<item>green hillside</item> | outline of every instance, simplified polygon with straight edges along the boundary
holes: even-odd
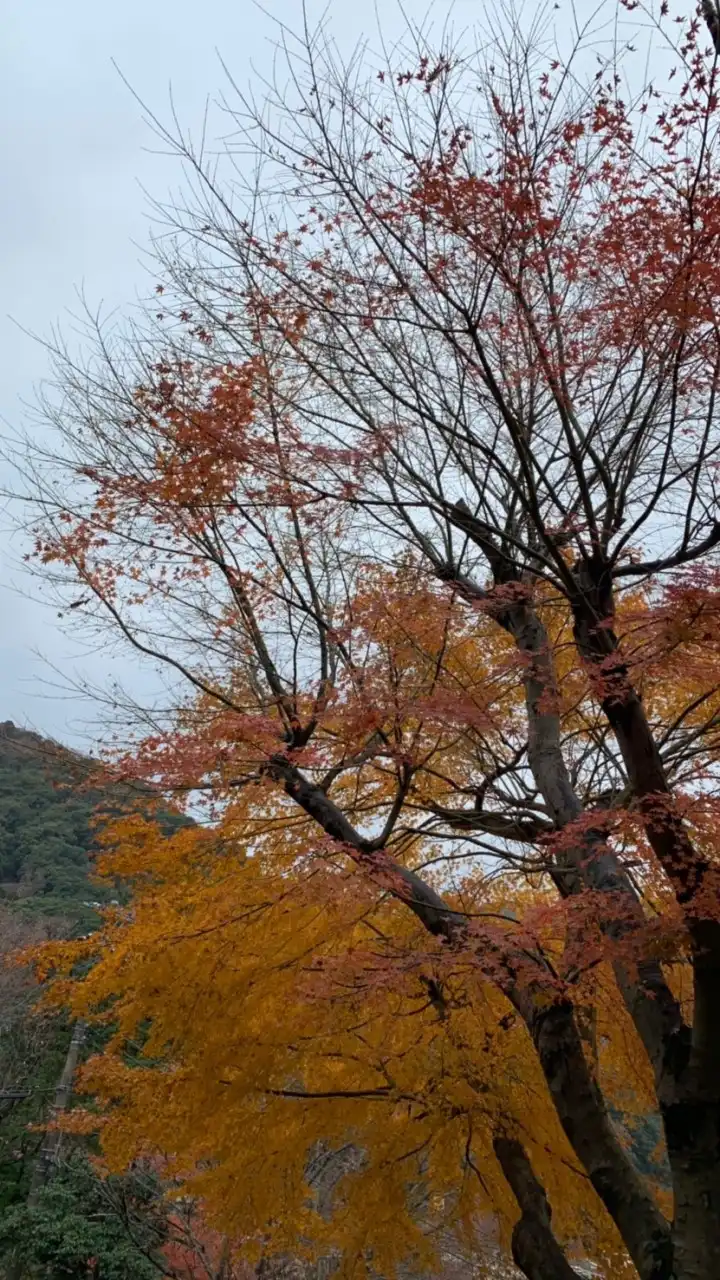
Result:
[[[37,735],[16,727],[12,722],[0,723],[0,898],[27,917],[56,916],[66,917],[70,925],[91,926],[97,920],[90,903],[110,901],[113,890],[90,883],[90,854],[93,848],[92,817],[101,797],[98,793],[86,790],[89,761]]]
[[[98,924],[97,906],[124,897],[122,886],[98,884],[93,877],[94,817],[99,807],[117,811],[153,798],[145,791],[123,787],[104,789],[92,785],[93,761],[7,721],[0,724],[0,1276],[5,1280],[86,1280],[89,1255],[98,1261],[93,1273],[101,1280],[150,1280],[165,1273],[157,1252],[165,1235],[159,1184],[139,1174],[100,1184],[87,1159],[92,1142],[67,1142],[50,1182],[33,1192],[44,1135],[41,1127],[51,1109],[74,1029],[67,1016],[34,1011],[39,991],[30,971],[11,961],[16,950],[47,938],[91,932]],[[163,808],[157,815],[168,830],[187,820]],[[99,1048],[98,1032],[86,1035],[81,1057]]]
[[[122,891],[93,882],[91,857],[94,845],[93,818],[104,792],[88,788],[92,762],[34,733],[0,722],[0,962],[10,957],[10,964],[0,963],[0,1210],[25,1197],[41,1136],[31,1128],[45,1117],[65,1058],[72,1027],[65,1016],[38,1015],[32,1011],[39,993],[30,972],[11,962],[16,950],[46,938],[91,932],[99,921],[94,905],[109,901]]]
[[[6,721],[0,724],[0,903],[26,919],[62,918],[70,932],[87,932],[97,926],[98,918],[94,908],[121,896],[121,890],[93,881],[91,860],[95,845],[93,818],[99,807],[116,809],[141,802],[143,793],[117,787],[111,791],[90,787],[94,761]],[[170,829],[185,820],[165,810],[162,815],[163,825]]]

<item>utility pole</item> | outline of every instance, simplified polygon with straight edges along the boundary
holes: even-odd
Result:
[[[48,1122],[51,1126],[66,1109],[72,1092],[72,1085],[78,1063],[78,1058],[86,1037],[86,1023],[80,1019],[74,1026],[65,1061],[56,1088]],[[49,1181],[54,1166],[58,1160],[62,1138],[61,1132],[54,1128],[48,1128],[33,1170],[28,1199],[29,1206],[34,1205],[42,1188]]]
[[[74,1025],[70,1042],[61,1073],[56,1088],[53,1102],[48,1119],[48,1125],[57,1119],[67,1107],[71,1094],[73,1081],[81,1048],[85,1041],[86,1025],[81,1019]],[[32,1207],[37,1201],[40,1192],[49,1179],[53,1168],[58,1159],[62,1136],[60,1132],[54,1129],[47,1131],[33,1169],[28,1197],[28,1205]],[[15,1254],[6,1271],[6,1280],[22,1280],[24,1271],[21,1259]]]

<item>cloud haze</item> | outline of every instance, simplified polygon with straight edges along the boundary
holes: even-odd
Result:
[[[46,336],[57,322],[69,334],[80,289],[93,308],[124,309],[145,289],[149,276],[142,252],[149,239],[148,204],[142,188],[161,200],[180,179],[176,163],[153,152],[156,143],[143,121],[141,110],[113,65],[114,61],[139,95],[162,118],[168,118],[169,86],[183,127],[199,128],[207,98],[224,88],[219,52],[241,84],[270,73],[278,21],[297,31],[302,23],[302,0],[267,0],[265,12],[248,0],[206,0],[200,5],[184,0],[126,0],[122,6],[99,5],[88,0],[30,0],[5,19],[0,57],[0,100],[3,118],[0,145],[3,198],[0,202],[1,310],[0,417],[11,432],[28,419],[21,402],[30,402],[49,365],[44,349],[23,330]],[[22,543],[9,537],[5,519],[0,554],[0,720],[10,718],[79,745],[88,745],[98,712],[70,694],[47,686],[80,677],[99,683],[116,677],[141,696],[155,677],[139,673],[126,656],[80,650],[61,630],[54,609],[26,598],[38,585],[29,582],[20,562]],[[332,31],[342,47],[350,47],[364,31],[372,37],[377,25],[372,3],[339,3],[329,8]],[[477,6],[466,0],[453,5],[453,28],[460,30],[477,18]],[[383,6],[382,27],[389,40],[402,26],[398,9]],[[410,0],[405,11],[420,21],[428,6]],[[325,6],[308,4],[311,26]],[[436,20],[442,22],[450,7],[436,6]],[[3,487],[13,482],[6,472]]]

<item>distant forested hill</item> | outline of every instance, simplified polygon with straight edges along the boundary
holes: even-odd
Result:
[[[89,853],[93,844],[91,821],[100,796],[81,789],[89,773],[83,758],[9,722],[0,723],[0,899],[16,905],[25,915],[64,915],[74,923],[90,924],[95,918],[88,903],[106,901],[112,897],[112,890],[89,884]]]
[[[66,1014],[34,1012],[39,990],[30,971],[12,960],[17,950],[47,938],[92,932],[100,921],[95,907],[125,896],[123,887],[99,884],[93,880],[94,818],[98,808],[117,810],[156,800],[150,793],[128,787],[92,785],[95,762],[8,721],[0,723],[0,1277],[16,1280],[48,1280],[89,1275],[87,1257],[99,1259],[95,1272],[103,1280],[149,1280],[166,1274],[158,1252],[165,1235],[165,1219],[154,1181],[137,1176],[100,1184],[87,1158],[93,1142],[68,1143],[48,1185],[32,1192],[44,1136],[41,1128],[50,1111],[74,1030]],[[164,808],[157,815],[168,830],[187,820]],[[81,1058],[100,1046],[96,1034],[88,1032],[83,1041]]]
[[[142,797],[115,787],[112,792],[90,787],[95,762],[51,741],[8,722],[0,722],[0,901],[27,919],[54,917],[65,919],[70,930],[86,932],[97,926],[98,918],[93,906],[106,904],[118,895],[118,889],[92,881],[91,856],[95,845],[93,818],[98,806],[120,808]],[[183,821],[180,816],[164,811],[162,824],[172,828]]]

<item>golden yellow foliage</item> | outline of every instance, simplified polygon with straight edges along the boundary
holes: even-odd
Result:
[[[122,1168],[140,1154],[158,1153],[204,1203],[210,1220],[243,1244],[250,1261],[262,1249],[326,1253],[338,1248],[354,1276],[370,1265],[385,1275],[409,1256],[432,1267],[434,1228],[452,1228],[470,1240],[484,1215],[495,1215],[506,1238],[518,1210],[492,1151],[497,1133],[520,1134],[551,1199],[557,1235],[605,1262],[607,1275],[621,1275],[623,1254],[612,1226],[560,1128],[525,1028],[499,990],[483,976],[472,953],[448,955],[393,898],[381,898],[355,871],[309,857],[288,875],[288,832],[280,826],[258,843],[254,812],[258,799],[245,792],[215,829],[188,827],[166,838],[153,823],[137,817],[116,822],[106,833],[105,873],[136,879],[132,907],[109,913],[100,936],[75,945],[58,943],[42,952],[43,972],[56,975],[48,997],[113,1027],[108,1048],[84,1067],[81,1081],[101,1105],[104,1154],[112,1168]],[[628,1017],[620,1015],[610,974],[596,969],[580,994],[593,1004],[598,1071],[620,1111],[642,1113],[651,1083]],[[353,1144],[362,1155],[338,1186],[331,1217],[318,1216],[305,1178],[309,1155],[320,1143],[334,1151]],[[490,915],[500,909],[492,885],[480,877],[463,885],[463,908]],[[517,912],[543,908],[542,893],[517,890]],[[69,977],[77,961],[94,953],[98,959],[80,981]],[[422,1190],[423,1213],[408,1195],[410,1185]],[[266,817],[272,814],[272,797],[263,794]]]

